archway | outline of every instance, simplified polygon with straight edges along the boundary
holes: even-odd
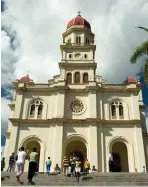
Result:
[[[38,154],[39,152],[39,161],[38,163],[39,165],[37,169],[40,171],[38,172],[43,172],[45,168],[45,145],[38,136],[34,135],[26,137],[22,140],[22,141],[19,147],[22,147],[22,145],[25,149],[26,152],[28,150],[29,152],[33,150],[34,147],[38,148],[37,149]],[[27,159],[26,161],[24,170],[25,172],[29,170],[28,169],[29,162]]]
[[[24,147],[25,147],[25,151],[28,151],[29,153],[33,151],[34,150],[32,149],[36,147],[39,157],[38,158],[37,169],[36,167],[37,171],[36,169],[37,172],[39,170],[39,166],[40,154],[40,146],[39,142],[35,141],[30,141],[27,143],[26,144]]]
[[[121,142],[115,142],[115,144],[114,142],[112,146],[113,162],[113,171],[116,172],[129,172],[128,159],[127,147],[125,143]]]
[[[76,157],[79,157],[80,161],[82,162],[82,167],[84,163],[84,162],[87,157],[87,149],[85,144],[80,140],[75,140],[71,141],[66,145],[64,153],[66,153],[62,156],[67,156],[69,160],[70,156],[74,155],[73,154],[74,152]]]

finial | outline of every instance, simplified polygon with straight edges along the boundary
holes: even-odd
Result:
[[[30,70],[27,70],[27,72],[26,76],[28,76],[29,78]]]
[[[79,14],[76,16],[82,16],[80,14],[82,13],[80,11],[76,12]]]

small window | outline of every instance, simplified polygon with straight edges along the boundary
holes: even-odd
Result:
[[[72,82],[72,77],[71,73],[68,73],[67,75],[66,82],[67,84],[71,84]]]
[[[73,55],[69,54],[69,58],[72,58],[72,56]]]
[[[87,58],[87,54],[86,55],[85,53],[84,58]]]
[[[122,117],[123,117],[123,107],[122,102],[119,106],[119,116]]]
[[[36,115],[41,116],[42,115],[43,105],[41,101],[40,104],[38,108],[38,114]]]
[[[71,43],[71,39],[70,38],[67,42],[67,43]]]
[[[77,72],[75,74],[75,83],[80,83],[80,74],[81,73]]]
[[[83,83],[88,83],[88,73],[84,73],[83,76]]]
[[[112,104],[111,107],[112,117],[116,117],[116,108],[114,104]]]
[[[89,39],[86,38],[86,43],[89,43]]]
[[[81,43],[81,37],[76,37],[76,43]]]
[[[32,104],[31,107],[30,112],[30,116],[34,116],[35,112],[35,104]]]

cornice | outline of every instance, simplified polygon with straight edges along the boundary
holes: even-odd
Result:
[[[11,124],[18,122],[20,122],[16,124],[20,125],[18,124],[21,123],[45,123],[49,124],[54,123],[67,123],[71,124],[72,122],[72,124],[77,123],[95,123],[99,125],[100,124],[113,124],[117,125],[124,124],[137,124],[142,123],[142,120],[105,120],[98,118],[94,118],[78,119],[70,119],[60,118],[44,119],[25,119],[13,118],[9,118],[9,120],[13,123]]]
[[[84,43],[79,44],[71,43],[65,43],[61,45],[60,46],[60,50],[62,51],[64,49],[69,49],[74,48],[79,49],[83,48],[88,49],[92,49],[96,50],[96,45],[94,44],[84,44],[86,43],[82,44]]]
[[[94,63],[75,63],[77,62],[73,63],[69,63],[59,62],[59,66],[60,68],[63,67],[70,67],[68,66],[73,67],[84,67],[84,66],[88,67],[92,67],[96,68],[97,67],[97,63],[93,62]],[[80,61],[81,61],[81,60],[80,59]]]
[[[5,132],[3,132],[1,133],[7,137],[10,137],[11,133],[12,132],[7,132],[9,131]]]

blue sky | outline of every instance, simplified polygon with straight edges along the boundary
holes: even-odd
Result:
[[[130,65],[129,60],[136,47],[146,40],[148,39],[148,34],[141,30],[134,28],[137,26],[143,26],[148,28],[148,24],[147,20],[148,16],[148,3],[144,0],[127,0],[121,1],[95,0],[92,2],[85,0],[78,1],[78,0],[69,1],[61,0],[39,0],[34,3],[34,1],[22,0],[20,1],[16,0],[10,1],[1,1],[2,21],[1,42],[2,40],[2,59],[1,78],[2,86],[1,90],[2,104],[2,131],[6,130],[8,122],[9,110],[7,104],[11,102],[12,96],[12,89],[11,82],[16,80],[28,73],[36,83],[46,83],[54,75],[59,74],[58,63],[61,59],[60,45],[62,42],[62,34],[65,30],[69,20],[76,16],[78,10],[82,10],[82,15],[90,22],[92,29],[96,36],[95,40],[97,47],[96,55],[97,69],[97,74],[101,75],[105,79],[110,83],[121,83],[125,80],[127,76],[133,76],[140,80],[143,84],[143,77],[136,75],[141,71],[141,67],[145,59],[143,58],[139,59],[135,65]],[[148,88],[145,84],[143,88],[143,95],[144,103],[148,106]],[[1,144],[4,145],[5,139],[3,135],[1,138]]]

